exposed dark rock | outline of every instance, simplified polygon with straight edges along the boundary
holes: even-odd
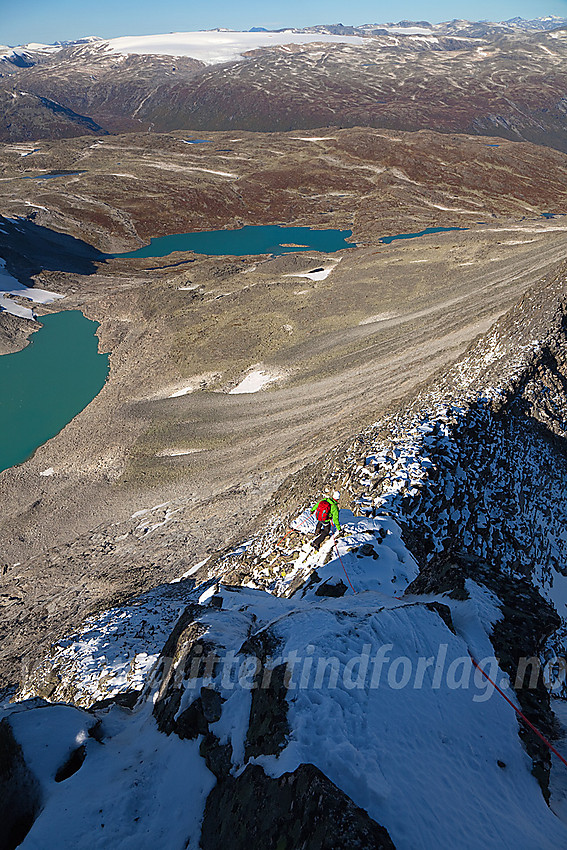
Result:
[[[222,710],[222,704],[223,700],[220,693],[213,688],[207,687],[202,687],[200,696],[204,718],[208,723],[212,723],[216,722],[220,719]]]
[[[141,690],[130,689],[107,698],[97,701],[90,706],[90,711],[94,711],[104,709],[114,705],[118,705],[125,708],[133,709],[142,692]]]
[[[15,739],[8,720],[1,720],[0,728],[0,850],[12,850],[20,844],[30,829],[40,810],[41,798],[39,782],[26,764],[21,748]]]
[[[204,758],[208,768],[218,779],[222,779],[228,776],[232,765],[232,747],[231,743],[221,744],[218,738],[213,733],[209,733],[204,736],[199,749],[200,755]]]
[[[201,612],[200,606],[196,604],[189,604],[183,611],[163,648],[162,655],[165,658],[173,658],[178,649],[178,645],[183,634],[194,622]]]
[[[287,691],[287,666],[282,664],[267,672],[268,681],[261,681],[259,686],[251,692],[252,699],[251,703],[250,718],[245,747],[245,755],[247,759],[261,755],[276,754],[285,746],[290,730],[287,714],[288,710]]]
[[[99,719],[95,724],[88,729],[88,735],[99,743],[103,743],[104,739],[104,733],[102,721]]]
[[[465,587],[465,581],[466,575],[451,556],[445,554],[431,559],[414,580],[406,588],[404,595],[446,594],[452,598],[462,600],[468,599],[469,595]]]
[[[55,271],[66,271],[84,275],[93,275],[97,270],[96,264],[105,261],[105,255],[83,240],[37,224],[29,219],[19,219],[15,222],[0,215],[0,257],[5,258],[7,270],[23,284],[31,287],[35,286],[33,276],[47,269]]]
[[[246,759],[263,754],[276,754],[284,747],[289,733],[287,691],[287,665],[283,664],[273,667],[272,660],[277,653],[278,643],[270,632],[263,631],[252,636],[241,646],[240,653],[253,656],[259,661],[254,682],[255,687],[251,691],[251,704],[249,724],[245,746],[245,755]]]
[[[208,724],[204,716],[202,703],[200,698],[198,698],[185,709],[177,718],[171,722],[171,731],[174,731],[181,739],[194,739],[200,734],[206,735],[208,731]]]
[[[67,779],[78,771],[84,762],[86,755],[86,748],[84,744],[73,750],[64,764],[60,766],[55,775],[55,782],[61,782]]]
[[[279,850],[372,850],[394,850],[394,845],[385,829],[374,821],[312,764],[302,764],[292,773],[287,773],[276,779],[269,778],[259,766],[249,765],[238,778],[229,777],[215,786],[207,799],[200,843],[202,850],[247,850],[251,847],[272,848]]]
[[[167,735],[171,734],[175,729],[175,716],[179,709],[183,692],[180,688],[172,688],[168,688],[166,696],[162,699],[156,701],[153,712],[155,718],[159,729]]]
[[[325,582],[315,589],[315,596],[338,597],[343,597],[348,587],[340,579],[335,583]]]
[[[302,575],[297,576],[291,584],[289,593],[290,597],[294,593],[301,589],[301,595],[304,596],[308,590],[312,588],[321,581],[320,576],[316,570],[312,571],[306,582]]]
[[[179,710],[183,691],[180,683],[188,679],[193,679],[203,674],[208,665],[213,671],[215,662],[214,647],[210,641],[200,639],[208,629],[202,622],[195,622],[196,617],[204,611],[198,604],[190,604],[183,612],[166,643],[163,649],[157,675],[162,677],[161,685],[153,710],[160,731],[169,734],[176,730],[175,716]],[[189,707],[183,714],[181,729],[184,737],[194,737],[195,729],[207,731],[205,719],[201,724],[202,711],[199,707]]]
[[[263,665],[272,657],[277,653],[278,646],[278,642],[272,633],[266,630],[262,630],[253,634],[243,642],[239,650],[239,654],[255,656]]]
[[[448,606],[436,601],[426,603],[426,607],[436,612],[445,623],[450,630],[455,634],[455,630],[450,609]]]
[[[169,728],[181,738],[195,739],[199,734],[207,735],[209,731],[209,723],[213,723],[219,720],[221,716],[223,699],[214,688],[202,687],[199,696],[175,719],[169,721]],[[176,698],[172,703],[172,709],[177,702]]]

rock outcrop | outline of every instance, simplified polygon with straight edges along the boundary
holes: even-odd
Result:
[[[336,850],[339,846],[356,850],[394,850],[394,845],[385,829],[373,821],[313,765],[303,764],[292,773],[284,774],[275,780],[267,776],[261,767],[250,765],[237,777],[231,777],[215,787],[207,799],[200,845],[203,850],[222,850],[229,847],[233,850],[247,850],[251,845],[265,847],[272,846],[280,850]]]

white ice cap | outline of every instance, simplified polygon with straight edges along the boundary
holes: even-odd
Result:
[[[332,495],[333,497],[333,499],[338,500],[340,499],[340,492],[335,490]]]

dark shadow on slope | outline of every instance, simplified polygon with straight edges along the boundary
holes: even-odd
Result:
[[[108,135],[108,132],[90,117],[77,113],[73,110],[63,105],[44,96],[38,95],[38,98],[45,107],[55,114],[62,116],[78,127],[85,131],[85,134],[92,133],[99,135]]]
[[[404,596],[427,594],[446,595],[454,599],[464,600],[470,597],[465,580],[471,579],[489,589],[499,599],[503,617],[494,624],[490,638],[500,666],[510,677],[511,685],[525,715],[550,740],[557,739],[559,730],[551,706],[549,690],[545,687],[541,669],[533,677],[530,667],[527,676],[520,675],[523,660],[540,656],[548,639],[561,626],[561,620],[554,608],[538,591],[531,582],[507,575],[473,554],[458,550],[458,546],[448,546],[444,553],[434,555],[404,592]],[[525,725],[520,724],[519,734],[533,763],[532,772],[539,783],[545,798],[549,803],[549,774],[551,767],[551,755],[545,744]]]
[[[0,818],[2,826],[0,834],[0,850],[13,850],[22,842],[32,826],[39,812],[41,804],[41,796],[39,782],[26,764],[21,747],[15,739],[9,722],[5,719],[0,722]]]
[[[30,287],[34,285],[33,276],[44,270],[68,272],[84,275],[90,275],[97,272],[97,263],[105,262],[105,255],[86,242],[69,235],[36,224],[29,218],[23,219],[10,219],[0,216],[0,258],[5,259],[7,271],[18,279],[20,283]]]
[[[529,365],[525,367],[518,383],[513,387],[507,399],[498,412],[501,417],[514,417],[528,426],[534,428],[538,434],[549,442],[562,456],[567,457],[567,363],[563,349],[567,339],[567,315],[563,313],[558,326],[556,338],[542,348]],[[476,407],[473,403],[471,410]]]

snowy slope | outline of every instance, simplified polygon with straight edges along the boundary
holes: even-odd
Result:
[[[357,804],[386,827],[397,848],[457,847],[461,850],[503,847],[535,848],[556,847],[567,841],[567,828],[555,819],[545,803],[530,770],[530,761],[519,745],[516,720],[508,706],[498,697],[485,700],[479,690],[449,689],[446,681],[436,691],[432,668],[427,671],[422,688],[415,676],[419,659],[438,658],[439,646],[447,646],[447,670],[463,670],[470,640],[469,629],[476,631],[476,654],[492,656],[492,648],[486,637],[480,638],[478,607],[485,604],[485,593],[475,587],[472,603],[453,606],[454,621],[466,626],[453,637],[437,614],[410,603],[395,607],[388,603],[380,608],[372,594],[362,593],[348,608],[351,618],[348,630],[339,625],[345,606],[330,605],[283,620],[275,632],[285,640],[284,655],[295,650],[304,654],[306,642],[313,647],[314,666],[332,651],[345,667],[358,656],[374,659],[383,647],[389,647],[392,660],[378,687],[358,687],[360,667],[354,669],[352,679],[344,677],[335,690],[300,689],[290,699],[291,740],[280,756],[259,759],[268,775],[280,775],[305,762],[314,763]],[[407,686],[398,688],[411,665],[412,676]]]
[[[89,707],[95,702],[128,690],[141,690],[146,678],[184,607],[192,597],[193,582],[178,582],[168,585],[163,585],[99,616],[87,619],[80,632],[62,639],[55,644],[49,657],[36,668],[33,681],[24,686],[19,695],[19,699],[31,698],[39,692],[54,700],[66,700],[78,706]],[[53,681],[54,670],[59,683],[54,688]]]
[[[15,713],[9,718],[16,740],[21,744],[26,760],[41,784],[43,810],[21,847],[37,850],[57,847],[61,850],[108,850],[138,850],[159,847],[197,847],[204,800],[214,784],[214,778],[198,754],[198,742],[165,737],[158,732],[148,708],[131,718],[118,708],[105,717],[101,741],[89,736],[87,729],[93,726],[93,718],[75,708],[59,705],[50,707],[37,707]],[[74,749],[82,745],[86,748],[85,764],[74,775],[62,782],[55,782],[55,774]]]
[[[126,848],[151,848],[157,845],[198,847],[200,823],[214,780],[200,748],[205,736],[230,749],[230,773],[237,778],[248,764],[260,764],[270,778],[294,771],[301,764],[313,764],[386,830],[399,850],[453,846],[461,848],[555,848],[567,844],[567,829],[546,805],[521,742],[514,712],[472,668],[470,650],[505,688],[506,678],[499,669],[489,637],[493,625],[502,618],[498,598],[473,581],[467,582],[468,600],[400,595],[418,569],[403,543],[396,523],[386,516],[370,519],[341,512],[348,534],[319,571],[330,582],[349,576],[356,589],[337,599],[314,595],[313,589],[286,598],[285,581],[277,595],[261,590],[214,585],[208,592],[187,582],[185,594],[194,599],[146,679],[145,690],[133,713],[117,707],[99,713],[102,744],[85,734],[90,715],[73,708],[20,703],[8,718],[29,764],[43,786],[44,807],[22,847],[45,848],[56,834],[60,850],[101,847]],[[285,663],[291,673],[286,696],[287,734],[277,752],[269,741],[250,753],[255,672],[261,662],[261,671]],[[107,645],[114,637],[118,611],[89,625],[90,658],[77,654],[74,685],[79,686],[82,666],[86,693],[92,694],[94,644]],[[199,701],[203,686],[219,693],[223,707],[191,741],[184,718]],[[55,784],[54,775],[76,745],[86,745],[85,762],[71,778]],[[121,630],[122,653],[136,655],[141,635],[135,621]],[[216,653],[217,666],[202,670],[194,642]],[[160,610],[147,594],[143,603],[146,620],[152,610],[159,631]],[[360,547],[381,529],[373,554],[360,556]],[[438,600],[450,611],[451,628],[431,603]],[[253,650],[263,645],[274,649],[268,658]],[[118,676],[106,692],[124,687]],[[210,604],[213,591],[223,606]]]

